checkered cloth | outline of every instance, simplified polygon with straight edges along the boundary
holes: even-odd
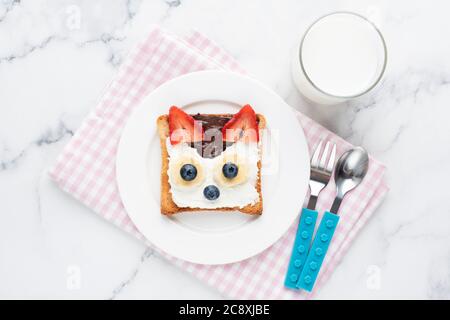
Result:
[[[55,165],[50,169],[49,174],[59,187],[80,201],[102,217],[150,245],[133,224],[123,206],[118,190],[115,177],[115,158],[120,135],[130,114],[143,98],[162,83],[181,75],[191,72],[209,69],[219,69],[242,73],[246,73],[231,56],[211,41],[196,31],[181,39],[155,27],[144,41],[137,45],[121,66],[115,79],[111,82],[99,103],[83,122],[58,158]],[[301,299],[310,298],[312,294],[286,289],[283,285],[297,226],[297,220],[282,238],[260,254],[241,262],[216,266],[193,264],[169,256],[161,251],[161,254],[178,266],[219,291],[228,298],[243,299]],[[360,186],[347,196],[342,204],[340,222],[330,247],[316,285],[315,292],[324,284],[342,258],[358,232],[364,225],[381,202],[388,189],[382,179],[386,168],[371,157],[368,174]],[[350,144],[297,111],[297,117],[303,128],[310,148],[316,145],[320,139],[330,140],[336,143],[339,154],[350,148]],[[335,183],[331,182],[321,194],[317,206],[318,211],[322,213],[331,206],[335,193]]]

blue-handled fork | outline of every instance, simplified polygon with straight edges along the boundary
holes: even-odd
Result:
[[[336,146],[334,143],[330,151],[331,142],[327,142],[322,153],[323,141],[320,141],[313,154],[311,160],[310,183],[309,181],[310,195],[307,208],[303,208],[301,214],[289,264],[285,280],[285,286],[292,289],[299,289],[296,285],[298,281],[307,257],[317,218],[318,214],[315,209],[318,196],[321,191],[328,183],[332,175],[336,154]]]

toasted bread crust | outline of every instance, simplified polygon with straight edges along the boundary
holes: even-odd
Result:
[[[196,208],[178,207],[173,200],[171,194],[168,173],[169,161],[169,157],[166,144],[166,140],[169,135],[169,130],[168,115],[161,115],[157,120],[157,128],[160,139],[162,161],[161,174],[161,213],[165,215],[170,215],[182,212],[201,211],[239,211],[243,213],[254,215],[261,215],[263,208],[263,203],[261,189],[261,161],[258,161],[258,175],[256,184],[256,188],[259,195],[259,201],[252,205],[248,205],[242,208],[236,207],[228,207],[211,209],[201,208]],[[257,113],[257,118],[259,121],[259,130],[266,128],[266,121],[263,115]],[[230,114],[211,114],[211,116],[233,116]]]

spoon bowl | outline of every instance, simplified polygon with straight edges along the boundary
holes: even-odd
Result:
[[[337,190],[337,194],[330,212],[337,213],[340,205],[345,194],[359,185],[367,173],[369,164],[369,159],[367,151],[361,147],[355,147],[345,152],[339,159],[335,168],[334,177]]]

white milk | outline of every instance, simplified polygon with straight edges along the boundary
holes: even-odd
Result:
[[[313,24],[306,33],[300,46],[294,55],[293,68],[294,79],[300,91],[308,98],[319,103],[329,104],[341,102],[363,94],[372,88],[379,80],[384,70],[386,58],[385,45],[381,35],[372,23],[358,15],[350,13],[335,13],[324,17]]]

